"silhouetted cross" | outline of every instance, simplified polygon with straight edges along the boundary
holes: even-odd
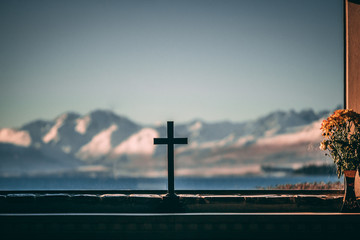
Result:
[[[168,121],[167,124],[167,138],[154,138],[154,144],[167,144],[168,146],[167,150],[168,154],[168,195],[166,196],[172,197],[176,197],[174,189],[174,144],[187,144],[189,139],[185,138],[174,138],[174,122],[172,121]]]

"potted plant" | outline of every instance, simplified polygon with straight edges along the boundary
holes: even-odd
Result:
[[[337,169],[338,177],[344,174],[345,185],[345,192],[342,210],[343,212],[348,211],[353,211],[357,208],[359,208],[354,191],[354,181],[355,175],[360,163],[360,114],[348,109],[340,109],[342,110],[337,110],[330,116],[322,122],[321,128],[324,139],[320,145],[320,150],[328,151],[327,155],[331,157],[336,165]]]

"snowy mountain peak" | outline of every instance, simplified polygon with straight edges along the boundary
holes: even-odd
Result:
[[[253,131],[249,134],[253,134],[258,137],[263,136],[267,136],[277,134],[281,134],[289,131],[298,127],[306,126],[307,125],[324,117],[324,112],[319,113],[315,113],[311,108],[307,110],[303,110],[298,112],[291,110],[287,112],[283,111],[276,111],[269,114],[265,116],[258,118],[257,120],[248,122],[246,126],[247,131]]]
[[[76,119],[76,124],[75,129],[78,133],[83,134],[85,134],[88,126],[89,126],[90,120],[91,122],[91,119],[89,115],[86,116],[81,118]]]
[[[43,142],[45,143],[49,143],[51,141],[55,141],[56,143],[59,139],[58,132],[59,128],[63,125],[65,120],[66,120],[68,116],[67,114],[64,114],[62,115],[56,119],[55,123],[51,129],[49,131],[43,138]]]
[[[92,160],[96,160],[108,154],[112,148],[111,139],[111,134],[118,129],[118,125],[111,125],[109,128],[101,132],[93,137],[90,142],[86,144],[76,153],[76,157],[80,159],[85,160],[91,159]]]
[[[159,136],[158,132],[154,129],[150,128],[143,128],[138,132],[132,135],[116,147],[115,148],[112,153],[112,158],[123,155],[124,154],[133,154],[148,155],[152,155],[155,151],[155,147],[156,147],[153,143],[153,139],[159,137]]]
[[[101,122],[109,122],[118,121],[123,117],[121,117],[118,115],[109,110],[96,110],[89,113],[90,118],[94,121]]]
[[[27,147],[31,145],[31,138],[28,132],[23,130],[16,130],[8,128],[2,128],[4,129],[0,129],[0,143],[8,143],[20,146]]]
[[[189,130],[192,131],[197,131],[201,129],[203,124],[201,123],[203,122],[197,121],[189,127]]]
[[[70,122],[75,120],[76,119],[80,117],[80,114],[73,112],[67,112],[63,114],[58,117],[57,119],[63,119],[64,121],[68,121]]]
[[[293,145],[303,143],[313,143],[320,142],[322,137],[320,129],[321,124],[322,120],[319,120],[307,125],[298,131],[294,132],[287,133],[275,135],[276,136],[267,136],[258,140],[257,143],[259,145],[270,145],[275,146],[273,145],[282,146]]]

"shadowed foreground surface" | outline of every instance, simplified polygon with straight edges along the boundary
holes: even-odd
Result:
[[[291,191],[273,190],[259,191],[180,191],[178,200],[164,198],[165,191],[155,191],[151,192],[141,191],[115,191],[111,192],[89,191],[48,192],[42,191],[32,192],[6,191],[0,192],[0,228],[2,239],[265,239],[308,239],[341,238],[347,233],[354,234],[360,227],[360,213],[339,213],[342,203],[343,191],[334,190],[330,191]]]
[[[4,239],[266,239],[332,239],[341,238],[348,233],[352,236],[360,227],[360,214],[314,213],[294,213],[286,214],[282,213],[212,214],[24,214],[0,215],[0,229]]]

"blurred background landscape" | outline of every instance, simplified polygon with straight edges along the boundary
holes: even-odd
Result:
[[[331,160],[318,150],[320,139],[320,122],[336,109],[344,106],[344,75],[343,0],[270,0],[221,0],[175,1],[155,0],[117,1],[113,0],[43,1],[5,1],[0,2],[0,122],[0,189],[166,189],[166,147],[153,145],[153,137],[166,137],[166,121],[175,121],[175,137],[188,137],[190,144],[175,146],[176,189],[252,189],[285,184],[338,181]]]
[[[29,123],[18,129],[6,128],[0,129],[0,178],[37,178],[41,177],[54,178],[86,178],[120,179],[125,182],[137,178],[165,179],[167,175],[166,147],[153,145],[153,139],[157,137],[167,137],[165,124],[144,126],[111,111],[97,110],[85,115],[65,113],[50,121],[38,120]],[[239,177],[247,180],[256,178],[289,179],[318,177],[326,179],[336,179],[335,167],[318,147],[322,137],[320,130],[321,121],[329,115],[329,111],[322,111],[317,113],[312,110],[297,111],[277,111],[251,121],[237,123],[226,121],[213,123],[198,119],[187,123],[175,123],[175,137],[189,137],[189,145],[180,145],[175,148],[176,176],[181,179],[212,178],[219,179]],[[258,187],[262,186],[262,182],[257,180]]]

